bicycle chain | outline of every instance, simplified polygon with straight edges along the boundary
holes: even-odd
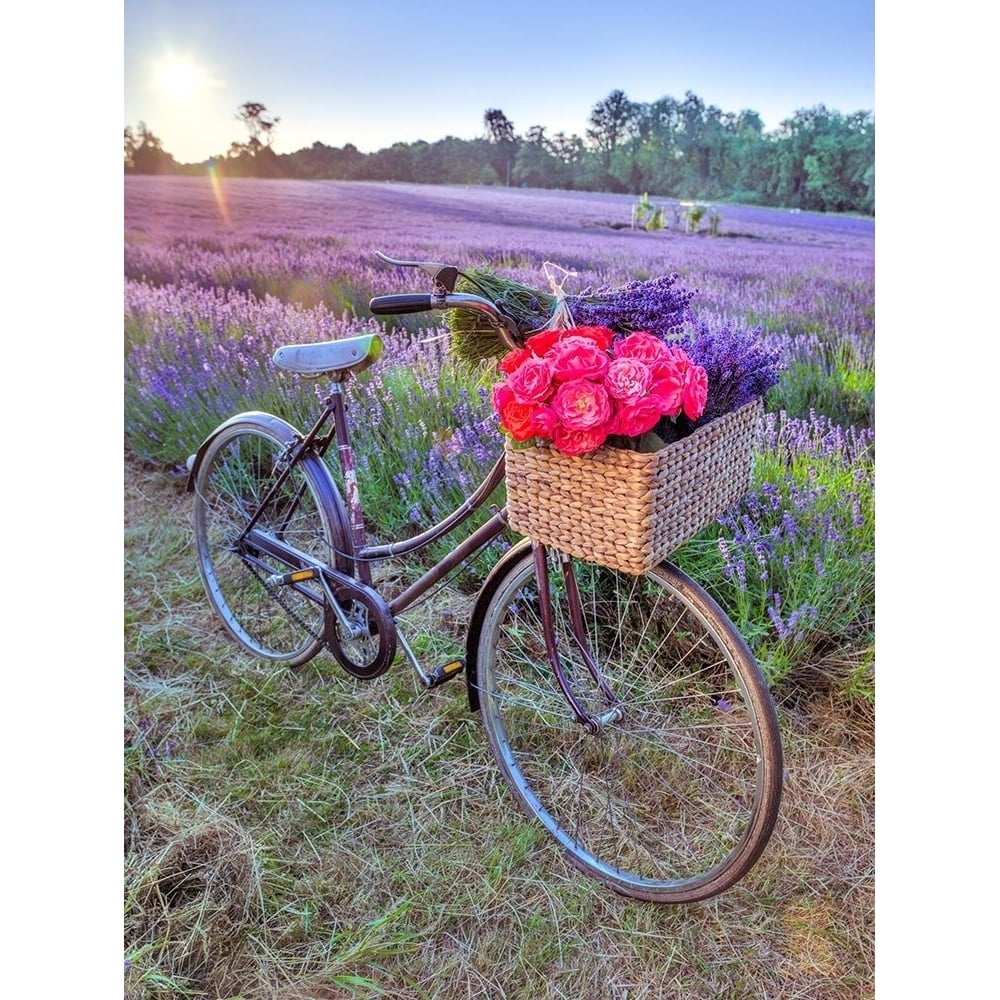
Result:
[[[267,581],[249,560],[244,560],[249,570],[259,581],[264,589],[287,614],[302,631],[313,639],[320,642],[325,646],[326,641],[323,633],[315,634],[307,623],[303,621],[284,599],[280,592],[281,587],[268,585]]]

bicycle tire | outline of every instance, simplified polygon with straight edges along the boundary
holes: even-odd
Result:
[[[308,661],[324,647],[323,591],[319,580],[297,585],[301,588],[265,586],[266,577],[294,569],[275,557],[256,552],[237,552],[233,544],[264,496],[296,433],[290,424],[266,414],[246,414],[222,425],[200,454],[193,475],[194,493],[193,511],[198,568],[209,599],[229,634],[249,652],[260,659],[297,666]],[[321,564],[329,563],[342,533],[331,500],[329,475],[319,458],[308,454],[297,463],[290,476],[255,524],[258,529],[280,537]],[[317,597],[315,601],[300,591],[307,589]]]
[[[778,817],[783,769],[781,741],[775,705],[749,647],[717,603],[686,574],[666,562],[640,578],[574,560],[589,644],[603,674],[623,706],[624,717],[591,735],[580,724],[558,686],[548,659],[539,610],[535,567],[530,547],[491,583],[478,635],[475,685],[490,748],[508,785],[528,815],[540,821],[577,869],[626,897],[665,903],[693,902],[718,895],[744,876],[764,850]],[[565,675],[576,698],[594,716],[609,707],[575,649],[558,589],[559,570],[550,571],[555,635]]]

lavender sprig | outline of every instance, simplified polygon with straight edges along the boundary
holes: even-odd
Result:
[[[620,286],[586,290],[578,296],[567,296],[567,302],[576,324],[604,326],[621,335],[643,330],[665,339],[675,337],[687,322],[693,322],[694,315],[689,303],[697,293],[678,284],[679,274],[673,273],[645,281],[635,280]]]

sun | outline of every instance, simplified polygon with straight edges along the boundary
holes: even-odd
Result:
[[[157,88],[162,95],[172,100],[180,101],[188,99],[203,89],[206,83],[206,73],[188,56],[170,54],[157,61],[154,69],[155,79]]]

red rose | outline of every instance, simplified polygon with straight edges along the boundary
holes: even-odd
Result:
[[[534,416],[536,407],[534,405],[520,403],[512,396],[498,410],[501,424],[514,440],[522,442],[530,440],[536,436]]]
[[[554,344],[563,338],[567,332],[565,329],[551,329],[538,332],[527,338],[524,345],[535,355],[540,357],[546,354]]]
[[[593,326],[579,326],[566,329],[554,329],[544,330],[534,334],[526,340],[525,346],[538,356],[543,356],[556,344],[568,337],[573,336],[584,337],[592,341],[604,352],[608,349],[615,335],[609,328]]]
[[[571,429],[560,423],[555,429],[553,435],[553,444],[560,452],[570,455],[578,455],[587,453],[595,450],[603,444],[607,437],[609,432],[607,425],[603,425],[589,429]]]
[[[499,370],[509,374],[516,370],[524,361],[533,356],[531,351],[526,348],[521,348],[516,350],[512,350],[505,354],[498,364]]]

